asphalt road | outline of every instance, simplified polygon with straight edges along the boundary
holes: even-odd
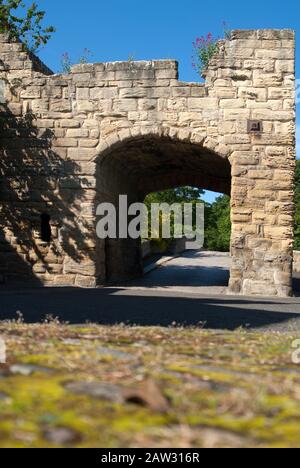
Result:
[[[182,292],[188,294],[194,294],[225,295],[229,279],[229,272],[231,261],[228,253],[216,252],[203,252],[187,251],[164,266],[136,281],[127,284],[127,288],[142,289],[152,289],[163,291]]]
[[[131,325],[152,326],[169,326],[173,324],[232,330],[242,327],[253,329],[271,329],[290,331],[300,330],[300,298],[281,299],[236,297],[226,295],[226,284],[228,280],[228,270],[230,259],[225,254],[197,253],[189,252],[154,271],[140,280],[114,287],[94,289],[58,288],[49,288],[14,290],[8,290],[2,287],[0,291],[0,320],[16,319],[20,311],[26,322],[42,322],[49,314],[63,321],[78,324],[93,322],[104,324],[126,323]]]

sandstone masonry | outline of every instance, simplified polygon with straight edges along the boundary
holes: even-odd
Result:
[[[23,50],[22,44],[10,42],[5,35],[0,35],[0,277],[5,282],[30,280],[42,285],[71,285],[89,287],[135,276],[141,273],[141,250],[139,241],[102,241],[97,239],[95,229],[95,206],[101,201],[116,201],[118,194],[128,194],[130,201],[142,201],[148,192],[184,185],[192,185],[232,195],[232,265],[229,291],[236,294],[253,295],[288,296],[292,293],[293,226],[293,187],[295,160],[295,92],[294,33],[289,30],[270,30],[240,31],[233,31],[230,39],[220,42],[219,52],[211,61],[207,71],[205,84],[179,82],[176,61],[124,62],[75,65],[69,75],[55,75],[35,57]]]

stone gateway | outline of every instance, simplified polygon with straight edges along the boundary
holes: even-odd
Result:
[[[126,194],[130,202],[141,202],[149,192],[186,185],[198,187],[231,195],[232,234],[231,239],[232,264],[229,287],[230,293],[250,295],[291,296],[292,286],[295,144],[295,45],[294,32],[289,30],[236,30],[231,33],[231,37],[219,43],[219,51],[210,62],[204,83],[186,83],[178,80],[178,67],[175,61],[124,62],[75,65],[69,75],[54,74],[19,43],[9,41],[7,36],[0,35],[0,277],[5,283],[30,281],[42,285],[59,285],[91,287],[138,276],[142,271],[140,241],[119,239],[106,241],[97,238],[95,209],[100,202],[117,202],[119,194]]]

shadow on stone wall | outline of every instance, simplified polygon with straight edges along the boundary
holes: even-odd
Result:
[[[48,273],[60,275],[64,274],[62,253],[72,261],[78,262],[83,258],[94,258],[94,251],[89,247],[94,230],[91,225],[91,220],[80,218],[81,201],[85,194],[89,183],[87,179],[78,175],[79,171],[78,165],[72,161],[67,161],[52,149],[53,132],[48,129],[37,128],[34,114],[27,113],[24,117],[15,117],[5,104],[0,104],[0,235],[0,279],[9,282],[19,280],[39,285],[52,281]],[[41,218],[42,214],[49,214],[51,221],[51,242],[44,242],[41,238]]]

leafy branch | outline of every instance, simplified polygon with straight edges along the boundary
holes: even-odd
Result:
[[[28,8],[23,0],[0,0],[0,33],[8,33],[10,38],[21,40],[27,49],[33,52],[37,52],[40,47],[46,45],[55,31],[53,26],[44,27],[43,23],[45,16],[45,11],[40,10],[37,3],[33,2]]]

